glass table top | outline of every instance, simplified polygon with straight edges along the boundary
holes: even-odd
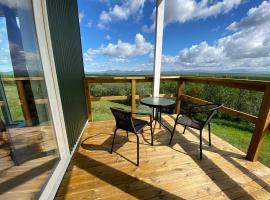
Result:
[[[175,101],[174,100],[162,97],[149,97],[141,99],[141,103],[145,105],[152,106],[156,106],[165,107],[170,106],[175,104]]]

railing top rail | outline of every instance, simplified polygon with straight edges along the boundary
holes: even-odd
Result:
[[[85,78],[88,82],[97,83],[102,83],[119,82],[129,82],[132,80],[136,80],[140,82],[149,82],[153,80],[153,76],[118,76],[86,76]],[[181,76],[161,76],[161,79],[166,80],[177,80],[181,78]]]
[[[265,90],[265,87],[270,86],[270,81],[258,80],[243,79],[227,78],[206,77],[191,77],[185,76],[180,78],[182,79],[182,80],[190,82],[199,83],[205,83],[210,84],[221,85],[236,88],[246,89],[250,90],[263,91]]]
[[[44,80],[44,77],[1,77],[1,80],[4,81],[24,81],[28,80],[35,81],[39,81]]]
[[[266,87],[270,87],[270,81],[258,80],[243,79],[227,78],[206,77],[184,76],[161,76],[161,79],[165,81],[172,81],[181,80],[189,82],[200,83],[209,84],[220,85],[235,88],[245,89],[259,91],[264,91]],[[84,78],[89,82],[96,83],[100,83],[121,82],[130,82],[131,80],[135,80],[145,82],[154,80],[152,76],[98,76],[88,76]]]
[[[153,79],[153,76],[85,76],[86,79],[114,79],[112,80],[119,79],[124,79],[122,80],[128,79],[132,80],[133,79],[140,79],[138,80],[145,79]],[[162,79],[168,79],[181,78],[181,76],[161,76]]]

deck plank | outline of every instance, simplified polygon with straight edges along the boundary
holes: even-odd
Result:
[[[11,128],[7,130],[11,138],[10,141],[11,146],[9,147],[5,157],[1,157],[5,148],[0,146],[0,199],[10,199],[14,200],[33,199],[37,199],[40,195],[42,189],[51,175],[53,169],[58,160],[57,148],[55,140],[53,136],[52,127],[48,126],[38,126],[34,127]],[[13,153],[18,160],[16,164],[12,159],[10,150],[12,147]],[[5,167],[8,163],[8,161],[12,161],[12,165]],[[31,147],[35,146],[35,148]]]
[[[258,162],[250,162],[245,160],[245,154],[220,138],[212,134],[212,147],[208,146],[207,131],[204,131],[203,160],[198,160],[199,152],[199,144],[198,133],[189,128],[183,136],[182,127],[178,125],[172,146],[168,146],[170,134],[166,131],[162,129],[156,129],[154,140],[154,146],[150,146],[150,133],[149,129],[145,129],[143,135],[140,135],[140,167],[135,166],[132,162],[136,162],[136,137],[130,133],[128,139],[125,132],[121,131],[117,134],[114,152],[110,155],[109,150],[111,146],[113,130],[115,125],[114,121],[108,121],[104,122],[93,122],[89,124],[83,136],[80,144],[71,162],[57,193],[55,199],[117,199],[197,199],[270,199],[270,169]],[[174,116],[164,116],[163,119],[169,126],[173,125]]]

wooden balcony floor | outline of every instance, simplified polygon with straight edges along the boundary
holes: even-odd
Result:
[[[115,199],[119,200],[130,199],[246,199],[270,199],[270,169],[258,162],[251,162],[244,160],[244,153],[212,134],[212,147],[208,146],[207,129],[204,133],[203,160],[198,160],[199,150],[199,143],[198,132],[189,128],[183,136],[182,132],[183,128],[179,125],[171,147],[168,146],[170,135],[167,131],[156,129],[154,141],[154,146],[149,145],[150,137],[149,129],[145,131],[142,137],[140,134],[140,167],[135,166],[132,162],[136,162],[136,137],[130,132],[128,140],[125,132],[120,131],[116,138],[116,143],[113,155],[108,152],[111,146],[114,125],[114,121],[89,123],[78,149],[73,158],[57,193],[56,199]],[[174,120],[174,116],[166,116],[162,118],[172,127]]]
[[[35,127],[13,128],[9,128],[8,131],[11,138],[10,141],[10,147],[0,145],[0,199],[13,200],[19,200],[36,199],[40,196],[40,192],[44,186],[44,185],[50,176],[54,168],[59,161],[56,142],[54,138],[53,129],[51,126],[37,126]],[[12,148],[13,157],[11,157],[10,148]]]

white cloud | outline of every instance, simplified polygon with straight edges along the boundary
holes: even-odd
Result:
[[[155,23],[155,21],[153,24],[149,26],[145,25],[144,26],[143,24],[142,31],[146,33],[150,33],[155,31],[155,25],[156,27]]]
[[[234,22],[226,29],[236,31],[233,34],[219,39],[214,45],[210,45],[206,42],[201,42],[200,44],[181,50],[178,55],[173,56],[163,55],[163,63],[168,66],[182,66],[191,67],[210,68],[212,67],[219,70],[224,70],[240,68],[245,69],[251,68],[256,69],[262,69],[270,71],[270,17],[265,17],[270,15],[270,1],[265,1],[258,7],[250,9],[246,17],[238,22]]]
[[[150,54],[151,53],[153,49],[153,45],[149,42],[147,42],[143,36],[144,35],[142,35],[138,33],[135,37],[133,45],[132,43],[123,42],[120,40],[115,44],[110,43],[106,46],[102,45],[100,48],[96,49],[88,49],[84,54],[84,63],[88,63],[92,61],[94,56],[99,55],[107,56],[110,57],[111,61],[118,62],[126,62],[128,58],[144,55]]]
[[[4,35],[6,32],[5,28],[1,26],[3,26],[0,22],[0,43],[3,43],[4,41]]]
[[[102,11],[100,15],[99,20],[98,26],[100,29],[104,29],[107,28],[108,24],[113,21],[126,20],[131,16],[138,18],[143,14],[143,10],[144,4],[146,0],[123,0],[121,5],[117,4],[112,7],[110,7],[108,11]]]
[[[110,35],[106,35],[105,38],[107,40],[111,40],[111,36]]]
[[[224,0],[220,1],[206,0],[196,1],[198,0],[167,0],[165,1],[164,24],[165,26],[169,24],[170,23],[184,23],[188,21],[199,19],[205,19],[209,17],[227,13],[231,10],[236,7],[240,4],[242,0]],[[153,24],[148,27],[148,26],[144,25],[142,29],[146,31],[147,32],[155,30],[153,29],[155,21]],[[151,18],[154,20],[153,15]],[[153,12],[152,16],[153,14],[154,16],[154,10]]]
[[[88,63],[92,61],[93,61],[93,59],[94,55],[98,52],[97,51],[91,48],[87,50],[83,55],[83,57],[84,63]]]
[[[249,28],[251,28],[259,26],[264,26],[264,27],[269,29],[270,23],[270,5],[269,1],[264,1],[260,6],[253,8],[250,9],[247,14],[247,17],[244,18],[238,22],[233,22],[229,27],[228,25],[227,30],[235,31],[244,29]]]
[[[183,23],[190,20],[197,19],[204,19],[211,16],[215,16],[220,14],[224,14],[228,12],[232,9],[238,6],[241,2],[241,0],[225,0],[221,1],[205,0],[200,1],[192,0],[167,0],[165,4],[165,24],[177,22]]]
[[[10,59],[10,53],[8,48],[0,48],[0,65],[9,64],[10,64],[11,60]]]
[[[6,30],[6,26],[4,20],[5,19],[0,19],[0,65],[5,65],[10,64],[11,60],[10,62],[10,56],[8,40]]]
[[[83,19],[85,16],[85,15],[84,11],[80,12],[79,13],[79,22],[81,23]]]
[[[110,6],[112,2],[110,1],[112,0],[98,0],[102,3],[104,3],[108,6]]]
[[[153,48],[153,45],[150,43],[145,41],[145,39],[140,33],[136,34],[134,41],[134,44],[123,42],[120,40],[118,40],[117,44],[114,44],[110,43],[106,46],[102,46],[99,48],[99,52],[100,54],[112,57],[121,58],[125,58],[132,57],[136,56],[143,55],[150,53]]]
[[[112,62],[115,63],[126,63],[129,61],[125,58],[113,58],[109,60]]]
[[[27,1],[15,0],[9,1],[11,0],[0,0],[0,6],[1,4],[6,6],[10,8],[14,8],[28,10],[32,9],[32,4]]]
[[[86,25],[88,28],[91,28],[93,23],[92,22],[91,20],[89,21],[88,22]]]

